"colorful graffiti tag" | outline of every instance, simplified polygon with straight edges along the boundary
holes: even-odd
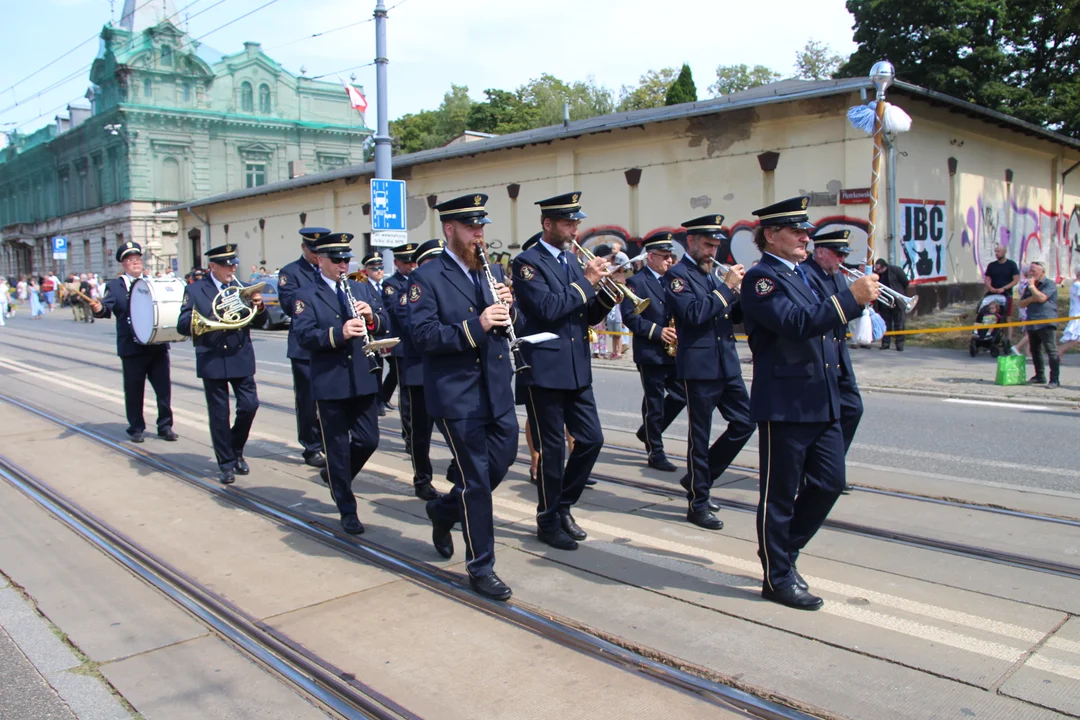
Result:
[[[1040,206],[1036,208],[1019,205],[1014,199],[1004,203],[994,202],[980,195],[976,204],[967,208],[965,215],[965,225],[961,237],[962,246],[970,246],[975,265],[983,269],[993,257],[993,248],[998,245],[1007,246],[1009,256],[1022,266],[1036,260],[1043,262],[1049,275],[1059,281],[1072,275],[1071,265],[1080,251],[1080,207],[1074,207],[1066,220],[1063,216]]]

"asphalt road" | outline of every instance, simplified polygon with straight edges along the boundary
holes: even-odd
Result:
[[[865,413],[849,457],[850,462],[968,479],[981,482],[1004,483],[1035,488],[1080,492],[1080,455],[1077,451],[1077,428],[1080,412],[1056,407],[1036,410],[1026,406],[951,400],[945,397],[910,396],[890,393],[864,394]],[[640,425],[640,383],[635,372],[595,367],[594,387],[603,426],[632,431]],[[115,347],[113,321],[73,324],[67,311],[40,321],[32,321],[24,315],[8,321],[18,333],[32,332],[50,338],[48,346],[76,344],[83,338],[99,350]],[[280,383],[291,382],[284,331],[253,331],[261,377]],[[666,436],[685,439],[687,428],[684,412],[669,429]],[[174,346],[174,356],[193,356],[191,345]],[[724,424],[718,413],[714,417],[714,437],[721,432]],[[756,447],[756,436],[749,444]]]

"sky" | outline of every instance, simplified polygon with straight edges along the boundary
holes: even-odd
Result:
[[[753,2],[606,0],[469,0],[384,0],[388,8],[389,118],[437,107],[451,84],[466,85],[473,99],[482,100],[484,88],[513,89],[546,72],[569,82],[590,78],[617,93],[622,85],[634,85],[647,70],[689,63],[701,98],[706,96],[718,65],[763,64],[787,76],[793,74],[795,53],[811,39],[827,43],[835,53],[846,56],[856,48],[851,39],[853,21],[842,0],[760,0]],[[189,17],[188,30],[195,38],[211,32],[202,42],[227,55],[241,50],[244,41],[261,42],[265,52],[295,74],[304,66],[308,76],[328,75],[328,81],[354,73],[369,100],[368,125],[375,126],[375,68],[370,65],[376,52],[373,21],[331,33],[326,31],[370,19],[375,0],[172,0],[181,17]],[[89,85],[89,66],[98,51],[98,32],[111,19],[118,21],[124,0],[39,0],[20,4],[20,31],[5,34],[4,59],[0,66],[0,131],[29,132],[51,122],[72,100],[82,97]],[[25,78],[54,60],[55,64]]]

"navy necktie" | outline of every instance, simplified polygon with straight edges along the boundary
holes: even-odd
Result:
[[[352,313],[349,307],[348,301],[341,282],[339,281],[336,285],[336,292],[341,309],[344,317],[348,318],[352,317]]]
[[[816,299],[821,299],[817,291],[811,283],[804,269],[799,265],[795,265],[794,269],[795,273],[799,276],[809,289],[810,288]]]
[[[571,279],[570,276],[569,266],[567,261],[565,252],[560,252],[559,257],[560,264],[562,265],[567,282],[569,283]]]
[[[478,273],[476,270],[470,270],[469,274],[474,286],[475,295],[478,307],[482,307],[486,305],[483,292]]]

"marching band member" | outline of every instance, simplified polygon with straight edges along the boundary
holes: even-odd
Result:
[[[628,298],[623,299],[622,312],[623,322],[633,335],[633,359],[637,366],[643,389],[642,412],[643,424],[636,434],[648,451],[648,467],[672,473],[678,469],[665,455],[662,434],[686,405],[685,389],[675,376],[675,357],[668,351],[676,346],[676,330],[669,325],[673,315],[666,303],[666,288],[664,276],[674,261],[672,232],[662,231],[645,237],[643,245],[647,255],[645,268],[627,280],[627,284],[636,295],[650,300],[650,305],[641,313],[635,316],[633,302]]]
[[[492,296],[476,246],[483,246],[484,224],[488,224],[485,194],[470,194],[437,205],[446,242],[444,251],[411,273],[407,300],[411,337],[422,356],[426,408],[445,436],[460,472],[450,474],[455,486],[451,493],[427,503],[426,511],[433,524],[433,545],[445,559],[454,553],[451,529],[460,520],[466,547],[466,565],[472,588],[479,594],[498,600],[507,600],[513,592],[495,573],[494,527],[491,494],[501,482],[518,452],[518,425],[511,388],[512,371],[510,346],[499,329],[512,323],[509,305],[514,298],[503,282],[501,268],[492,266],[498,298]]]
[[[418,498],[428,501],[437,499],[439,495],[431,484],[433,471],[430,456],[431,435],[434,422],[427,410],[424,388],[423,359],[414,342],[408,307],[409,273],[420,265],[431,260],[442,253],[446,241],[434,239],[418,245],[411,243],[394,248],[395,264],[400,263],[410,271],[404,275],[405,286],[391,285],[392,278],[384,284],[384,298],[393,333],[402,340],[394,349],[401,353],[391,360],[396,362],[399,391],[399,411],[406,451],[412,461],[414,493]],[[406,261],[399,260],[398,255],[406,247],[413,248]]]
[[[845,484],[844,439],[841,426],[840,359],[835,333],[878,295],[877,276],[870,274],[832,296],[824,296],[801,263],[807,259],[808,196],[789,199],[753,212],[760,222],[754,241],[764,256],[745,276],[742,285],[742,305],[753,358],[754,377],[750,416],[759,429],[760,496],[757,518],[759,549],[764,575],[762,597],[796,609],[816,610],[824,601],[812,594],[796,567],[797,555],[820,528]]]
[[[345,532],[356,535],[363,533],[364,528],[357,515],[357,506],[351,483],[378,446],[379,432],[377,411],[380,374],[373,358],[365,354],[363,345],[388,323],[371,283],[359,283],[342,277],[348,270],[353,255],[349,244],[354,236],[349,233],[332,233],[319,238],[313,245],[319,257],[320,274],[318,280],[297,291],[294,302],[293,328],[301,345],[310,352],[314,394],[321,426],[326,465],[320,472],[331,493],[340,514],[342,527]]]
[[[143,277],[142,250],[138,243],[129,240],[116,250],[116,258],[124,270],[124,274],[107,282],[102,300],[91,300],[90,307],[96,318],[116,317],[117,354],[121,358],[126,417],[128,424],[127,432],[132,442],[142,443],[146,425],[143,410],[145,386],[147,378],[154,390],[158,406],[157,433],[163,440],[174,441],[179,438],[172,428],[170,363],[168,343],[144,345],[137,342],[131,324],[129,313],[130,290],[133,283]]]
[[[326,464],[322,449],[322,441],[316,409],[316,403],[312,392],[311,353],[300,345],[294,326],[290,323],[287,354],[292,367],[298,439],[302,447],[305,463],[310,466],[320,468]],[[300,258],[282,268],[278,278],[278,291],[281,310],[288,316],[292,318],[295,295],[299,289],[317,281],[320,275],[319,258],[314,249],[316,241],[331,233],[330,229],[322,227],[305,227],[300,230],[302,254]]]
[[[540,450],[538,489],[537,537],[557,549],[574,550],[587,536],[574,520],[570,509],[579,499],[604,442],[593,392],[588,328],[606,317],[617,300],[607,292],[597,293],[593,286],[609,274],[605,258],[593,258],[582,268],[577,257],[570,252],[582,218],[580,192],[573,192],[540,201],[542,238],[530,249],[518,255],[513,262],[514,287],[525,318],[525,334],[553,332],[559,339],[523,347],[523,355],[530,368],[519,374],[534,447]],[[574,438],[574,446],[564,467],[566,432]]]
[[[193,309],[206,319],[215,318],[214,300],[224,288],[246,286],[234,277],[238,263],[236,245],[227,244],[207,250],[205,257],[209,262],[210,273],[202,279],[187,285],[177,327],[179,333],[192,337],[196,355],[196,374],[203,382],[208,411],[210,432],[222,484],[233,484],[235,474],[246,475],[251,471],[242,454],[259,404],[255,380],[256,365],[249,324],[237,329],[215,330],[196,335],[192,331]],[[234,422],[230,428],[229,385],[236,397],[236,414]],[[250,299],[257,312],[262,312],[262,295],[256,292]]]
[[[372,290],[377,298],[381,301],[383,293],[384,263],[381,252],[373,250],[362,259],[363,271]],[[380,399],[377,410],[379,417],[385,416],[387,409],[393,409],[389,401],[397,382],[396,374],[390,373],[383,380],[382,373],[386,365],[384,357],[380,353],[378,357],[380,381]],[[390,328],[389,324],[380,331],[384,334],[389,334]]]
[[[390,321],[389,328],[390,336],[404,338],[401,325],[402,319],[397,313],[400,297],[407,292],[409,282],[408,278],[415,265],[412,258],[419,246],[415,243],[405,243],[392,248],[395,272],[382,282],[382,301]],[[390,349],[386,359],[389,369],[382,386],[381,398],[385,408],[392,408],[390,402],[395,389],[400,383],[401,367],[405,341],[403,338],[402,342]],[[402,420],[401,427],[401,436],[407,449],[411,447],[407,434],[408,430],[404,418],[407,411],[403,404],[409,402],[405,393],[399,392],[398,406]]]
[[[687,520],[705,529],[720,530],[724,524],[714,513],[709,493],[714,480],[726,470],[753,433],[754,427],[750,422],[748,397],[735,344],[734,326],[743,320],[738,288],[744,272],[741,265],[733,265],[720,282],[714,273],[715,253],[725,235],[722,229],[723,215],[709,215],[682,223],[687,235],[687,250],[681,261],[670,268],[667,275],[667,302],[675,317],[678,340],[675,368],[677,378],[683,382],[689,422],[687,474],[680,482],[686,490],[689,505]],[[709,447],[713,412],[718,409],[728,425],[723,434]]]
[[[813,243],[813,254],[803,263],[811,277],[817,280],[824,292],[823,298],[838,294],[847,284],[839,268],[853,250],[848,244],[850,229],[815,234],[811,239]],[[839,372],[838,385],[840,396],[840,422],[844,440],[845,454],[849,450],[863,413],[863,405],[846,340],[847,326],[839,323],[834,334],[839,353]]]

